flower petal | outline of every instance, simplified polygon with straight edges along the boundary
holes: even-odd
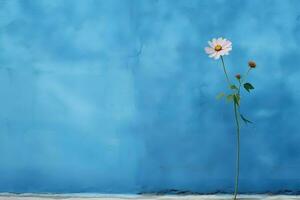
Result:
[[[220,45],[223,47],[225,44],[227,40],[225,39],[223,39],[220,41]]]
[[[207,54],[211,54],[215,52],[215,50],[213,48],[209,47],[205,47],[205,51]]]
[[[228,47],[223,49],[226,51],[231,51],[232,49],[232,47]]]
[[[213,38],[212,40],[213,48],[217,45],[217,39]]]
[[[214,46],[212,42],[210,41],[208,41],[209,46],[213,48],[214,48]]]
[[[224,50],[222,50],[218,53],[223,56],[224,55],[228,52],[229,51],[227,51],[223,49]]]
[[[215,52],[211,54],[210,53],[209,57],[212,58],[218,53],[216,52]]]
[[[214,57],[215,61],[216,60],[220,58],[220,54],[216,54]]]
[[[227,40],[224,44],[223,47],[226,48],[230,47],[232,44],[231,42]]]
[[[229,50],[230,52],[232,48],[226,48],[222,49],[219,53],[221,54],[219,55],[229,55]]]
[[[215,52],[212,57],[215,59],[219,59],[220,57],[220,51],[216,52]]]

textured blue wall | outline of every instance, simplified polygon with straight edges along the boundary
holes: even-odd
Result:
[[[231,74],[246,70],[248,59],[254,59],[258,64],[250,79],[257,89],[244,100],[243,110],[256,124],[243,127],[241,139],[241,192],[279,192],[285,190],[299,191],[300,187],[300,129],[299,125],[300,111],[300,55],[299,51],[300,37],[300,1],[296,0],[227,0],[126,0],[0,0],[0,192],[97,192],[130,193],[159,191],[174,189],[198,192],[232,191],[235,159],[235,137],[232,108],[229,104],[216,100],[215,95],[226,88],[220,62],[208,58],[203,49],[212,37],[223,36],[233,41],[233,51],[226,59]]]

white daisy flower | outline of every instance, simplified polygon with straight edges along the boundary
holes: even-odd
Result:
[[[232,43],[228,40],[224,38],[224,39],[221,37],[217,39],[213,38],[212,41],[208,41],[208,43],[210,47],[205,47],[205,52],[210,55],[208,56],[215,59],[219,59],[221,57],[219,56],[227,55],[230,53],[228,52],[232,50]]]

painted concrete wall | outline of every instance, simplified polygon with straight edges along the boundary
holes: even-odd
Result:
[[[300,130],[299,123],[300,93],[299,89],[300,79],[300,0],[253,0],[249,1],[235,0],[142,0],[0,0],[0,192],[83,192],[128,193],[167,191],[173,189],[205,193],[219,191],[232,192],[235,157],[235,131],[231,106],[215,99],[216,94],[225,90],[220,62],[209,59],[202,49],[212,37],[223,36],[233,41],[233,52],[225,58],[231,74],[246,71],[248,59],[254,59],[258,65],[250,79],[257,89],[246,98],[242,109],[255,124],[242,127],[241,172],[241,192],[264,192],[297,191],[300,187]]]

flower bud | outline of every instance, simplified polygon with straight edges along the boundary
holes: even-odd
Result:
[[[253,61],[249,61],[248,64],[249,67],[252,68],[256,68],[256,63]]]
[[[239,80],[241,79],[241,76],[242,75],[238,74],[234,76]]]

